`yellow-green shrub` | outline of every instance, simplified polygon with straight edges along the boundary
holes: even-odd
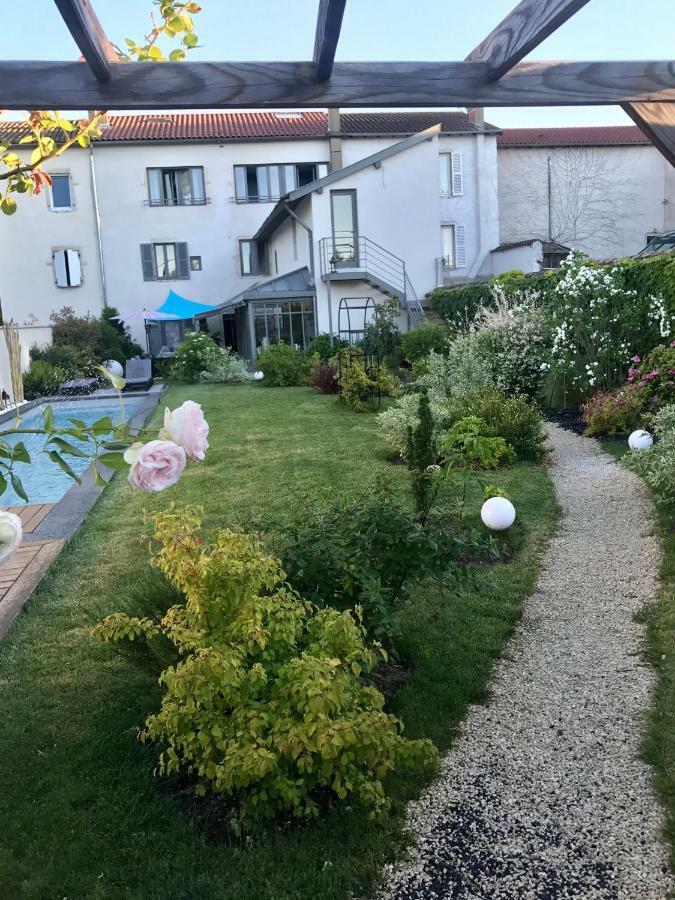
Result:
[[[220,531],[212,545],[203,544],[200,537],[201,511],[192,508],[179,512],[172,510],[154,516],[155,536],[153,562],[185,597],[157,622],[114,614],[95,626],[94,635],[108,641],[163,635],[175,645],[180,660],[161,674],[160,682],[166,689],[159,712],[148,717],[141,739],[164,745],[157,770],[164,775],[184,770],[195,779],[198,794],[209,791],[227,796],[231,802],[230,823],[235,830],[248,830],[276,816],[310,817],[319,814],[319,796],[361,803],[377,816],[389,808],[381,779],[398,765],[425,766],[436,762],[436,751],[429,742],[404,740],[399,721],[383,711],[383,695],[363,681],[382,653],[365,645],[363,627],[351,614],[327,608],[318,610],[291,589],[277,559],[266,554],[256,538],[228,530]]]

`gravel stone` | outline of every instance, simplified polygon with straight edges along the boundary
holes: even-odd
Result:
[[[655,676],[641,656],[643,633],[632,617],[656,592],[660,553],[652,532],[653,509],[645,484],[602,452],[596,443],[549,424],[547,429],[552,448],[552,476],[563,515],[557,533],[548,546],[534,595],[525,602],[524,614],[505,656],[495,665],[491,702],[471,707],[456,743],[443,761],[441,775],[407,811],[412,848],[406,858],[385,869],[380,900],[415,898],[484,898],[516,900],[557,900],[561,898],[663,900],[674,887],[662,836],[663,816],[650,783],[651,770],[639,757],[639,745]]]

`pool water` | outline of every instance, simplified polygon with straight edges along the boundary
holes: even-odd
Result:
[[[1,438],[12,445],[22,439],[31,458],[31,464],[15,463],[15,471],[20,478],[27,494],[29,503],[52,503],[58,501],[76,482],[60,469],[42,449],[45,442],[44,435],[29,435]],[[123,411],[118,399],[75,401],[59,401],[51,404],[56,427],[69,427],[71,418],[79,419],[89,425],[107,415],[116,423],[132,418],[139,409],[139,400],[130,400],[125,397]],[[21,417],[20,428],[42,427],[45,404],[34,408]],[[63,454],[72,469],[80,476],[89,466],[92,458],[83,458]],[[19,505],[24,503],[9,485],[0,498],[0,507]],[[0,424],[0,432],[14,427],[15,419]],[[85,450],[86,445],[67,435],[68,441]]]

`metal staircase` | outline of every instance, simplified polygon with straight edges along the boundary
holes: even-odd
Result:
[[[323,281],[363,281],[382,293],[397,299],[401,310],[407,314],[409,328],[416,327],[424,322],[427,317],[408,275],[404,261],[367,237],[360,235],[356,240],[352,233],[328,238],[323,238],[319,241],[321,277]]]

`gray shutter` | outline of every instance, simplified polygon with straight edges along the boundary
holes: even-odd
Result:
[[[463,196],[463,160],[461,152],[452,152],[451,156],[452,164],[452,196]]]
[[[141,252],[143,275],[144,280],[148,281],[152,280],[156,280],[155,262],[153,244],[141,244]]]
[[[190,279],[190,271],[188,249],[188,244],[184,242],[180,242],[176,244],[177,279]]]
[[[455,266],[458,268],[466,267],[467,263],[466,244],[466,229],[465,225],[455,225]]]

